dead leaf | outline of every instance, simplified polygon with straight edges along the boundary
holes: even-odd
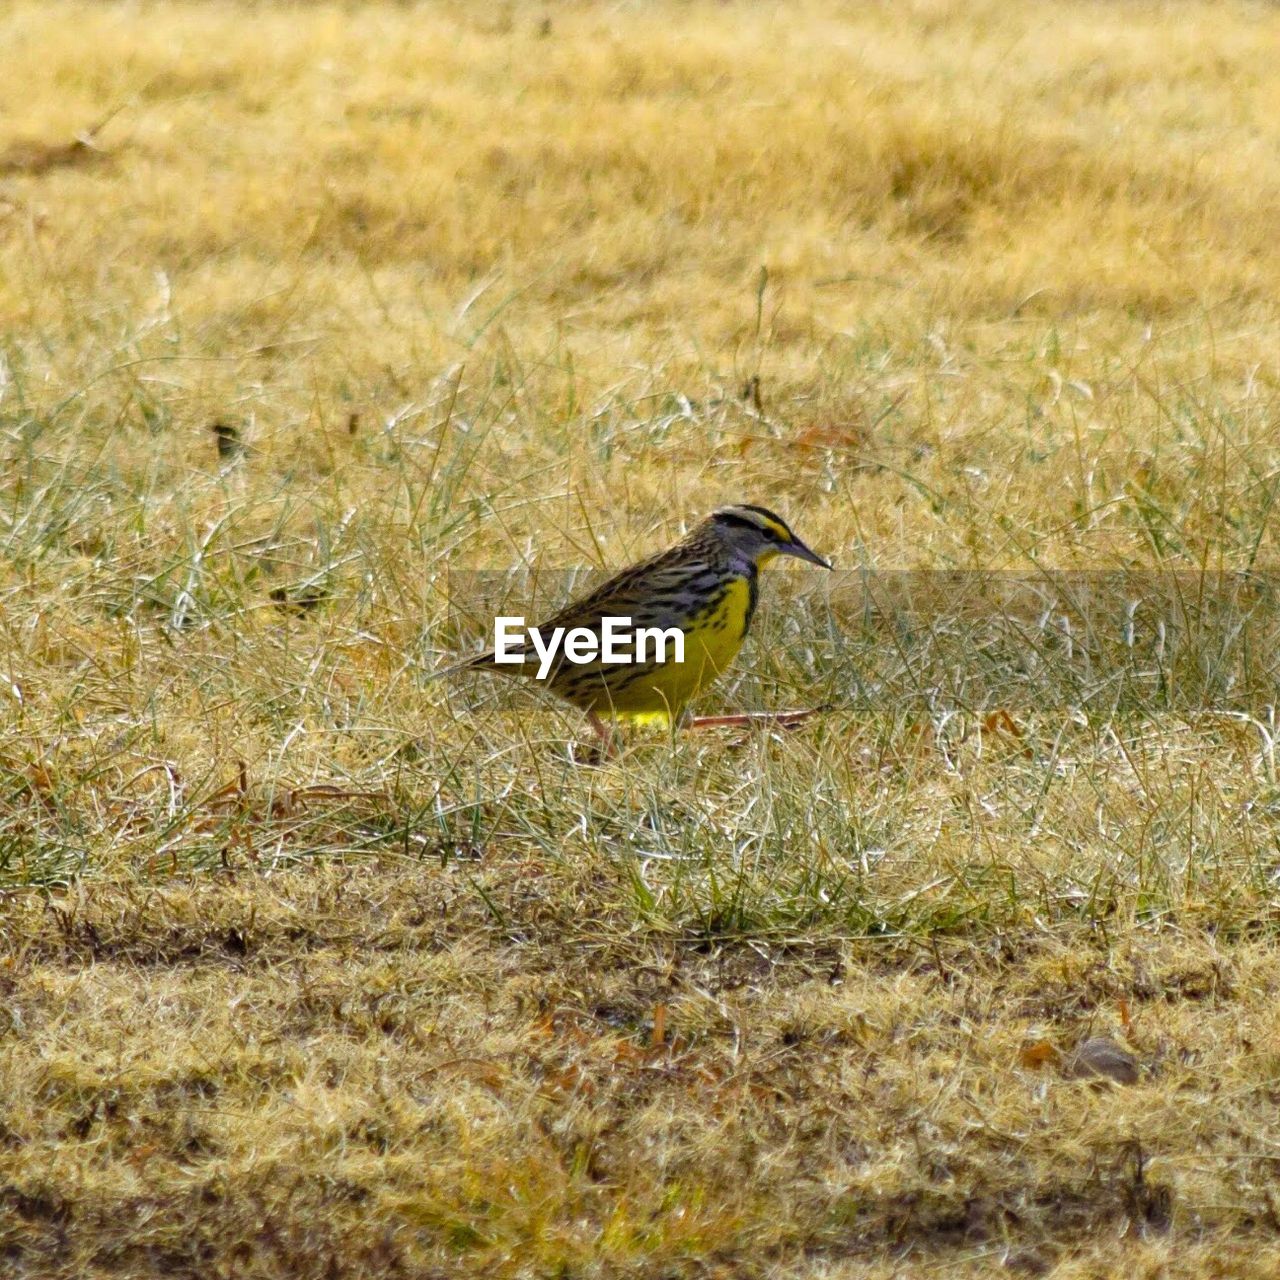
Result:
[[[1127,1037],[1131,1038],[1133,1021],[1128,1001],[1125,997],[1120,997],[1117,1002],[1118,1006],[1118,1010],[1124,1031]]]
[[[1056,1064],[1060,1061],[1061,1056],[1057,1048],[1044,1038],[1023,1045],[1019,1052],[1019,1061],[1022,1066],[1031,1069],[1038,1069],[1050,1063]]]
[[[665,1041],[665,1029],[667,1009],[665,1003],[657,1003],[654,1007],[651,1040],[651,1047],[656,1048],[662,1047]]]
[[[993,735],[1007,735],[1022,743],[1022,754],[1027,757],[1032,757],[1034,753],[1029,745],[1023,743],[1025,732],[1006,709],[1001,708],[987,715],[982,722],[984,731]]]
[[[857,423],[829,421],[810,426],[798,432],[790,443],[795,447],[808,450],[824,450],[831,449],[857,452],[866,446],[866,431]]]
[[[1022,738],[1023,732],[1006,709],[999,709],[985,716],[983,723],[984,729],[988,732],[1007,732],[1018,738]]]

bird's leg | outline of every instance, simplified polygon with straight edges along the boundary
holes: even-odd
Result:
[[[588,722],[599,740],[600,760],[607,760],[617,754],[618,746],[616,725],[606,723],[593,710],[588,713]]]
[[[714,716],[692,717],[685,723],[688,728],[706,728],[729,727],[736,728],[758,726],[788,729],[801,725],[814,716],[830,710],[830,704],[824,704],[809,709],[781,712],[742,713]]]

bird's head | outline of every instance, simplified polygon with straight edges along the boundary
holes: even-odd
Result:
[[[782,518],[763,507],[752,505],[733,505],[718,509],[708,519],[707,524],[731,551],[759,566],[779,555],[790,555],[827,568],[833,567],[800,540]]]

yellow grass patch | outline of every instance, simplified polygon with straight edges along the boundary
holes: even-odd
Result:
[[[1242,3],[379,4],[8,3],[0,46],[0,889],[1,1257],[31,1275],[893,1275],[929,1265],[947,1273],[1253,1275],[1273,1265],[1274,891],[1280,833],[1270,581],[1212,576],[1275,565],[1280,96],[1275,8]],[[705,708],[836,706],[795,735],[636,736],[619,766],[574,765],[575,719],[523,690],[423,678],[462,646],[476,570],[583,568],[620,567],[725,500],[775,506],[844,577],[766,576],[759,632]],[[1008,629],[974,591],[992,570],[1017,570]],[[961,578],[861,579],[862,570],[964,571]],[[1047,570],[1133,574],[1121,586]]]

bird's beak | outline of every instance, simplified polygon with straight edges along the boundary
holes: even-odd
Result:
[[[793,556],[828,569],[833,567],[831,563],[817,554],[804,544],[799,538],[793,537],[791,542],[780,547],[780,553]]]

